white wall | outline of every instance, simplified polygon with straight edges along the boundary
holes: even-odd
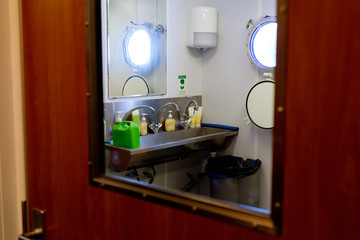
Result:
[[[255,23],[266,15],[276,16],[276,0],[260,0],[256,1],[242,0],[225,0],[221,1],[211,0],[205,0],[204,4],[217,8],[218,12],[218,44],[216,48],[207,50],[204,55],[202,91],[203,99],[203,121],[207,122],[223,124],[239,127],[239,134],[235,144],[229,149],[228,153],[246,158],[259,158],[262,162],[262,166],[259,171],[260,177],[260,208],[270,209],[271,199],[272,153],[272,131],[260,129],[252,124],[248,125],[243,119],[247,116],[245,104],[247,95],[252,86],[259,81],[259,71],[250,62],[248,58],[246,45],[248,34],[246,26],[250,18]]]
[[[167,26],[168,31],[167,40],[167,86],[167,96],[172,97],[179,96],[179,84],[178,75],[186,75],[186,88],[187,90],[186,95],[201,95],[202,83],[203,76],[202,73],[202,55],[200,52],[191,50],[186,46],[187,32],[187,19],[188,9],[193,6],[203,5],[203,0],[192,0],[188,1],[180,0],[167,0],[168,8],[168,13]]]
[[[234,145],[229,148],[228,154],[249,158],[259,158],[262,162],[262,166],[259,171],[260,179],[260,200],[259,207],[271,210],[272,144],[272,131],[260,129],[251,124],[247,125],[243,119],[247,116],[245,104],[247,93],[255,83],[261,80],[259,70],[250,63],[247,54],[246,43],[248,35],[246,25],[251,18],[255,23],[267,15],[276,16],[276,0],[224,0],[220,1],[214,0],[172,0],[167,2],[168,6],[168,19],[167,50],[168,54],[167,67],[167,97],[179,96],[179,84],[178,75],[187,75],[187,95],[203,95],[203,121],[240,127],[239,134]],[[218,9],[218,44],[216,48],[210,49],[203,53],[186,46],[188,17],[188,8],[201,5],[212,6]],[[239,188],[247,184],[254,185],[251,178],[248,182],[239,184]],[[239,195],[245,192],[239,189]],[[258,178],[254,177],[254,182]]]
[[[0,121],[0,219],[0,240],[17,239],[18,234],[22,231],[21,226],[21,201],[26,199],[25,180],[25,163],[23,121],[24,121],[23,112],[22,81],[21,68],[20,35],[20,12],[19,1],[9,0],[0,1],[0,30],[1,34],[0,41]]]

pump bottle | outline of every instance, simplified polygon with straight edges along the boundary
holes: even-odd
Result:
[[[117,111],[115,112],[116,114],[116,118],[115,123],[120,122],[122,122],[122,120],[120,116],[121,113],[124,113],[124,111]]]
[[[146,117],[147,114],[146,113],[142,113],[142,116],[140,124],[140,135],[143,136],[147,135],[148,131],[148,129]]]
[[[165,131],[169,132],[170,131],[175,131],[175,120],[172,115],[172,112],[173,111],[169,110],[169,114],[165,122]]]

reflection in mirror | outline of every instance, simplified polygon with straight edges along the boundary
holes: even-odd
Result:
[[[148,95],[150,92],[149,86],[147,82],[142,76],[138,75],[132,75],[126,80],[123,86],[122,93],[123,96],[136,95]]]
[[[166,94],[166,0],[108,0],[102,2],[103,8],[102,24],[103,30],[103,48],[108,50],[103,52],[104,79],[108,79],[104,84],[107,90],[104,96],[108,96],[109,99],[127,96],[135,96],[158,95]],[[144,92],[144,82],[147,86]]]
[[[92,179],[102,187],[118,190],[172,205],[180,205],[195,211],[202,212],[209,216],[218,216],[243,225],[267,232],[276,232],[271,216],[273,214],[272,199],[277,201],[275,205],[280,207],[279,190],[272,196],[273,163],[272,154],[273,135],[274,91],[273,67],[265,69],[255,65],[247,57],[249,28],[245,25],[250,19],[263,19],[268,15],[276,15],[276,3],[272,0],[262,0],[262,5],[251,1],[245,6],[240,4],[236,6],[244,14],[232,13],[234,1],[228,4],[211,2],[219,13],[219,40],[216,48],[201,52],[186,47],[186,23],[183,13],[195,5],[190,1],[179,0],[167,2],[157,1],[156,9],[168,9],[169,24],[168,43],[173,47],[168,49],[166,62],[169,67],[168,76],[178,76],[159,84],[169,90],[166,96],[152,98],[112,99],[112,96],[135,95],[146,95],[148,90],[152,95],[157,85],[145,74],[160,76],[158,70],[152,72],[149,62],[153,50],[148,50],[150,35],[160,29],[156,36],[163,36],[157,20],[148,25],[149,20],[144,20],[142,9],[146,9],[143,3],[155,3],[151,1],[134,1],[109,0],[107,5],[101,5],[109,11],[109,38],[103,34],[102,46],[107,45],[103,70],[109,67],[109,77],[120,76],[112,79],[104,78],[104,96],[114,85],[113,79],[123,79],[123,83],[116,87],[121,92],[104,99],[101,109],[105,143],[101,148],[105,155],[93,171]],[[261,126],[263,119],[255,114],[259,109],[254,103],[264,102],[264,95],[267,103],[273,103],[266,110],[266,120],[270,120],[270,125]],[[137,35],[148,43],[141,43],[140,56],[132,46],[137,44]],[[129,17],[122,23],[111,25],[111,14],[114,18]],[[142,93],[133,92],[126,87],[132,80],[136,80],[135,88]],[[167,132],[165,126],[171,123],[170,118],[175,120],[175,131]],[[117,33],[125,33],[112,36],[110,29],[126,29]],[[244,28],[234,31],[232,25],[235,21]],[[254,88],[271,82],[271,88]],[[138,135],[145,124],[147,134]],[[110,65],[120,59],[124,65]],[[129,16],[132,8],[136,13],[136,18]],[[186,89],[178,89],[185,84],[178,80],[186,80]],[[121,112],[125,113],[122,120],[118,116]],[[160,64],[155,68],[163,69]],[[252,122],[244,120],[249,117]],[[273,40],[270,45],[274,47]]]

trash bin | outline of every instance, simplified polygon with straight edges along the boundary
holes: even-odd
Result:
[[[258,159],[248,159],[244,160],[243,158],[230,155],[215,157],[211,157],[208,159],[206,173],[210,180],[210,196],[214,198],[219,199],[225,200],[233,202],[238,202],[238,198],[237,194],[238,188],[238,184],[239,179],[255,174],[261,166],[261,161]]]

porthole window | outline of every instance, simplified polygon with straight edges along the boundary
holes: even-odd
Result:
[[[266,17],[256,25],[251,28],[250,31],[247,44],[248,50],[248,55],[250,58],[251,62],[255,64],[259,67],[265,69],[273,69],[276,65],[276,55],[277,25],[276,18],[272,17]]]
[[[129,60],[135,64],[137,65],[141,65],[145,64],[149,61],[150,57],[151,45],[150,37],[147,31],[142,29],[137,29],[137,30],[133,32],[129,38],[128,42],[128,46]]]
[[[125,60],[132,69],[134,73],[139,74],[145,76],[153,72],[158,66],[160,62],[162,52],[161,51],[161,37],[164,33],[164,29],[160,24],[154,28],[153,24],[148,23],[142,24],[137,24],[130,22],[135,26],[126,28],[125,34],[123,42],[123,52]]]
[[[134,66],[141,66],[146,64],[150,61],[151,49],[151,35],[149,31],[148,31],[144,28],[140,27],[136,27],[129,31],[126,35],[124,39],[124,52],[125,58],[129,65]]]

